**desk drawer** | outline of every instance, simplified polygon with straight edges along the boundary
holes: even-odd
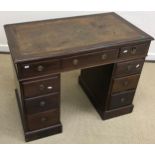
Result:
[[[130,76],[122,78],[118,78],[114,79],[113,83],[112,92],[113,93],[119,92],[127,90],[134,89],[136,88],[139,80],[140,75],[134,75]]]
[[[39,96],[44,95],[50,93],[59,92],[60,90],[60,76],[55,76],[57,77],[53,77],[46,79],[42,79],[33,81],[23,82],[22,84],[23,88],[24,98],[36,97]]]
[[[53,125],[57,123],[58,123],[60,118],[59,117],[60,113],[58,109],[53,109],[55,110],[49,110],[51,111],[44,112],[37,114],[31,115],[27,115],[27,119],[28,125],[29,130],[35,130],[47,127],[51,125]]]
[[[99,65],[110,62],[117,59],[118,57],[118,50],[116,49],[112,49],[114,50],[107,50],[95,53],[88,54],[79,56],[72,57],[63,59],[62,62],[63,70],[68,70],[77,69],[79,68],[92,66]]]
[[[132,91],[128,91],[121,93],[113,94],[111,97],[111,99],[109,107],[111,109],[113,109],[129,105],[130,103],[131,105],[134,97],[135,92],[133,89]]]
[[[30,114],[42,112],[48,110],[55,108],[59,108],[60,102],[60,95],[59,93],[55,93],[55,94],[46,95],[39,97],[28,99],[25,100],[25,105],[27,113]]]
[[[130,46],[121,48],[120,52],[119,57],[120,58],[122,59],[123,57],[123,59],[126,58],[128,59],[131,58],[144,56],[144,58],[147,54],[149,47],[150,44],[148,43],[144,43],[146,44],[142,44]]]
[[[130,61],[126,62],[118,63],[116,67],[115,74],[117,76],[121,76],[133,74],[137,74],[141,72],[144,62],[144,59],[138,59],[140,60]]]
[[[43,61],[33,62],[21,64],[18,64],[19,77],[21,78],[25,78],[37,76],[41,76],[50,74],[55,73],[60,71],[60,62],[57,60],[50,60],[48,61]]]

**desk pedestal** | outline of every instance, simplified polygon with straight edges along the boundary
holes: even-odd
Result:
[[[95,108],[98,112],[103,120],[109,119],[115,117],[130,113],[133,111],[133,107],[132,100],[128,104],[124,104],[122,107],[121,99],[125,98],[127,95],[124,97],[124,94],[120,95],[119,95],[120,101],[118,100],[115,101],[117,105],[116,107],[112,108],[111,107],[111,99],[113,98],[112,95],[112,88],[114,84],[113,81],[113,76],[115,68],[115,64],[110,64],[112,65],[108,65],[91,68],[87,69],[83,69],[79,78],[79,83],[86,94]],[[133,99],[134,94],[131,95],[133,95],[132,97]],[[120,91],[118,94],[121,94]],[[127,94],[129,94],[128,92],[127,90]]]

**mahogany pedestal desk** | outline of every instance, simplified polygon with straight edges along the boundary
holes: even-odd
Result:
[[[40,21],[16,24],[10,24],[5,26],[5,29],[12,58],[15,74],[17,86],[16,90],[16,94],[22,121],[26,141],[34,140],[43,137],[62,132],[62,125],[60,121],[60,73],[77,69],[81,69],[81,74],[79,77],[79,83],[98,112],[103,120],[115,117],[129,113],[131,113],[133,109],[133,105],[132,103],[144,62],[147,55],[150,44],[153,39],[152,37],[114,13],[108,13],[104,14],[100,14],[78,17]]]

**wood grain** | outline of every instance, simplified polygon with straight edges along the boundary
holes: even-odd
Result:
[[[9,45],[11,49],[12,56],[16,62],[23,60],[32,60],[45,57],[47,58],[52,57],[63,55],[77,51],[81,50],[85,50],[85,48],[93,48],[101,46],[114,44],[117,45],[121,43],[126,43],[135,41],[152,40],[153,38],[148,35],[131,24],[120,17],[114,13],[107,13],[105,14],[99,14],[95,15],[78,17],[62,19],[33,22],[17,24],[6,25],[5,28],[8,40]]]
[[[152,37],[114,13],[105,13],[107,14],[90,15],[88,16],[49,20],[17,24],[6,25],[5,29],[10,50],[13,62],[14,71],[18,92],[16,89],[16,95],[21,115],[24,131],[26,141],[37,139],[45,136],[62,132],[62,126],[60,122],[60,95],[61,97],[60,73],[77,69],[82,69],[81,74],[79,78],[79,82],[85,92],[100,115],[102,119],[107,119],[126,114],[132,112],[133,108],[132,101],[138,83],[144,60],[148,52]]]

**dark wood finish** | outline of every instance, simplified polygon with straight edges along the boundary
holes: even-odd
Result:
[[[23,127],[25,139],[26,143],[27,142],[41,138],[52,135],[62,133],[62,124],[60,122],[54,125],[46,127],[47,128],[43,128],[38,130],[28,131],[27,128],[27,123],[25,114],[23,110],[23,107],[21,106],[22,104],[20,100],[20,96],[16,88],[15,92],[17,100],[17,102],[21,118],[21,122]]]
[[[36,130],[25,132],[25,141],[28,142],[34,140],[38,140],[36,139],[42,138],[53,135],[62,133],[62,125],[61,123],[57,123],[57,124],[50,126],[48,126],[48,127],[37,130]]]
[[[134,106],[133,105],[129,105],[127,106],[121,107],[116,109],[108,110],[110,111],[105,111],[102,113],[100,113],[102,119],[105,120],[120,116],[131,113],[133,110]]]
[[[121,78],[118,78],[114,79],[113,83],[112,92],[113,93],[124,91],[132,89],[135,89],[137,86],[139,79],[140,75],[134,75],[130,76]]]
[[[23,90],[25,98],[35,97],[41,95],[47,94],[50,93],[59,92],[60,90],[60,76],[56,76],[54,77],[43,79],[36,80],[34,81],[27,81],[22,83]]]
[[[44,60],[46,61],[31,62],[29,63],[18,64],[18,70],[20,79],[21,78],[25,78],[39,76],[51,75],[49,74],[60,72],[60,61],[58,60],[46,60],[48,61]]]
[[[136,60],[123,62],[117,64],[116,67],[114,74],[114,76],[125,76],[133,74],[139,74],[141,71],[143,67],[144,61],[144,59],[140,59]]]
[[[30,131],[39,129],[43,128],[56,124],[60,122],[59,118],[60,114],[59,109],[54,109],[49,111],[48,111],[35,114],[31,115],[27,115],[27,119],[28,127]]]
[[[113,109],[129,105],[130,103],[131,105],[134,97],[135,91],[136,90],[130,90],[132,91],[128,91],[115,94],[112,94],[111,99],[109,105],[109,109]]]
[[[150,44],[148,43],[144,43],[146,44],[139,44],[134,46],[130,46],[122,47],[119,55],[119,58],[124,59],[128,59],[136,57],[144,56],[145,57],[147,55]]]
[[[82,69],[81,74],[79,78],[79,82],[85,92],[100,115],[103,120],[126,114],[132,112],[133,108],[132,102],[136,89],[144,61],[148,51],[151,42],[153,38],[116,14],[114,13],[107,13],[105,14],[99,14],[80,17],[74,17],[70,18],[49,20],[33,22],[7,25],[5,27],[6,34],[13,62],[14,72],[17,86],[16,95],[24,130],[25,140],[28,141],[63,132],[62,131],[62,126],[60,122],[60,73],[76,69]]]
[[[116,109],[116,108],[114,109],[108,110],[107,111],[105,106],[106,104],[104,99],[104,102],[100,103],[102,102],[97,101],[97,97],[93,94],[91,89],[89,88],[89,84],[88,86],[86,82],[82,77],[81,75],[79,78],[79,83],[86,94],[97,111],[103,120],[109,119],[112,118],[123,115],[130,113],[133,111],[133,107],[135,106],[131,105],[130,105],[122,107]]]
[[[93,66],[100,65],[105,64],[103,63],[108,63],[112,62],[112,61],[117,59],[118,55],[118,49],[115,49],[111,50],[104,50],[104,52],[101,51],[97,53],[90,54],[79,56],[77,56],[69,58],[63,59],[62,62],[63,70],[71,70],[80,68]]]
[[[19,111],[21,118],[21,122],[23,127],[24,133],[27,131],[27,126],[26,119],[26,115],[23,109],[23,107],[22,103],[20,99],[20,95],[17,89],[15,89],[15,93],[17,101]]]
[[[8,40],[9,46],[11,49],[14,62],[20,62],[39,59],[47,58],[51,57],[52,58],[56,56],[62,56],[74,53],[78,53],[79,50],[87,53],[88,50],[95,48],[104,47],[108,47],[112,45],[118,45],[118,44],[122,45],[127,44],[131,42],[151,40],[153,39],[152,37],[142,31],[123,19],[119,16],[114,13],[108,13],[104,14],[101,14],[71,18],[50,20],[33,22],[17,24],[6,25],[5,28]]]
[[[26,110],[28,114],[32,114],[45,111],[55,108],[59,108],[60,98],[60,94],[58,93],[53,93],[55,94],[50,94],[38,97],[33,98],[25,99],[25,104]]]
[[[103,109],[105,108],[105,104],[107,99],[109,87],[110,87],[110,83],[114,65],[112,63],[111,65],[107,65],[95,67],[90,68],[86,69],[83,69],[79,78],[79,82],[90,99],[95,104],[99,107],[101,108],[99,109]]]

